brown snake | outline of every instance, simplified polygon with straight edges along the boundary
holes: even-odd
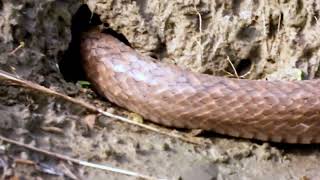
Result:
[[[157,62],[152,58],[141,55],[112,36],[95,31],[83,34],[81,45],[81,52],[83,59],[83,65],[89,80],[98,93],[107,98],[118,105],[140,114],[145,118],[160,124],[180,128],[202,129],[232,136],[278,142],[307,144],[312,143],[320,143],[320,80],[292,81],[275,81],[232,79],[191,72],[173,65]]]

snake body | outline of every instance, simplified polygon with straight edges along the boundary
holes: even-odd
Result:
[[[143,56],[112,36],[94,30],[83,35],[81,43],[81,52],[83,59],[83,66],[89,80],[98,93],[118,105],[140,114],[145,118],[162,125],[180,128],[200,129],[207,130],[236,137],[278,142],[307,144],[320,142],[320,80],[292,81],[276,81],[254,80],[234,79],[212,76],[188,71],[173,65],[155,61],[152,57]]]

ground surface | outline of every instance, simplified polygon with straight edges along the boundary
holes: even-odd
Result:
[[[264,78],[273,79],[312,79],[318,77],[319,53],[319,18],[320,4],[315,1],[302,0],[273,2],[265,1],[235,1],[227,3],[213,0],[207,1],[137,1],[87,0],[88,7],[99,16],[103,22],[115,31],[123,34],[134,48],[143,53],[194,71],[217,75],[235,76],[228,57],[235,67],[239,76],[252,79]],[[192,179],[315,179],[320,178],[319,145],[294,145],[272,144],[224,137],[214,134],[207,134],[203,139],[210,142],[205,145],[195,145],[102,116],[96,116],[94,128],[88,126],[88,119],[94,115],[83,108],[63,99],[10,84],[1,79],[0,88],[0,121],[1,135],[27,144],[87,161],[110,165],[157,177]],[[81,5],[78,1],[40,0],[25,0],[17,2],[2,0],[0,4],[0,69],[4,70],[62,93],[89,102],[110,112],[121,113],[124,117],[126,111],[102,99],[89,89],[82,88],[72,81],[68,82],[64,80],[83,80],[79,59],[74,53],[77,43],[75,31],[81,27],[70,26],[76,21],[74,16]],[[135,178],[86,167],[76,165],[20,147],[1,142],[0,147],[0,169],[4,177],[24,178],[61,179],[76,177],[83,179],[135,179]],[[82,12],[75,17],[88,22],[88,9],[82,7]],[[30,159],[36,166],[25,162]]]

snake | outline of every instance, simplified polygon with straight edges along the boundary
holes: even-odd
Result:
[[[187,129],[200,129],[238,138],[293,144],[303,144],[320,143],[320,80],[296,80],[292,81],[280,80],[255,80],[231,78],[216,76],[194,72],[176,65],[160,61],[140,53],[111,35],[102,32],[98,30],[84,32],[81,38],[80,50],[83,68],[89,82],[97,93],[117,105],[132,111],[153,122],[168,127]]]

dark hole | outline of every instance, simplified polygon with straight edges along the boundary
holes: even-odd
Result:
[[[154,59],[158,59],[156,55],[150,55],[150,57]]]
[[[63,55],[61,60],[59,62],[59,66],[60,70],[66,81],[71,81],[75,82],[79,80],[83,80],[86,79],[84,71],[82,67],[81,61],[80,48],[80,39],[81,33],[86,31],[92,27],[97,26],[102,24],[98,15],[96,14],[92,14],[87,5],[82,5],[75,14],[72,19],[72,23],[71,28],[72,39],[69,45],[69,47]],[[102,33],[107,33],[112,35],[120,40],[129,46],[127,39],[122,35],[117,33],[110,28],[108,28],[109,24],[104,24],[105,28]]]
[[[3,2],[0,0],[0,11],[4,10],[3,9]]]
[[[252,64],[251,60],[249,59],[242,59],[239,63],[237,67],[236,66],[236,70],[239,76],[246,74],[249,70],[250,71]]]
[[[315,49],[310,49],[308,48],[304,50],[303,53],[303,58],[308,59],[310,59],[312,57],[314,50]]]
[[[115,37],[121,41],[122,42],[129,46],[131,46],[129,42],[123,34],[118,33],[112,29],[108,27],[110,26],[106,23],[105,22],[104,27],[106,27],[103,31],[103,33],[109,34]]]
[[[257,35],[258,32],[257,31],[254,27],[245,27],[241,28],[237,34],[237,38],[241,40],[245,40],[250,41],[254,39]]]
[[[211,69],[207,69],[202,73],[205,74],[213,75],[213,70]]]
[[[268,62],[272,64],[276,63],[275,62],[275,60],[270,58],[268,58],[267,61]]]
[[[83,69],[81,65],[80,57],[81,58],[79,50],[80,48],[80,38],[81,32],[87,30],[90,26],[95,25],[101,24],[99,18],[95,13],[92,17],[92,15],[87,5],[82,5],[75,14],[72,19],[72,23],[71,28],[72,39],[69,45],[68,49],[64,54],[62,58],[59,62],[59,66],[60,70],[64,77],[66,81],[75,81],[81,79],[85,79],[85,77]]]
[[[269,25],[269,31],[268,36],[270,37],[274,37],[278,32],[281,28],[283,20],[283,15],[281,12],[279,19],[280,17],[280,21],[275,21],[275,22],[271,19],[273,18],[271,14],[269,17],[269,21],[271,22]]]
[[[33,4],[27,2],[25,5],[25,9],[29,9],[33,8]]]
[[[162,59],[167,56],[167,47],[166,43],[162,42],[161,42],[158,47],[156,51],[154,53],[157,58],[158,59]]]

